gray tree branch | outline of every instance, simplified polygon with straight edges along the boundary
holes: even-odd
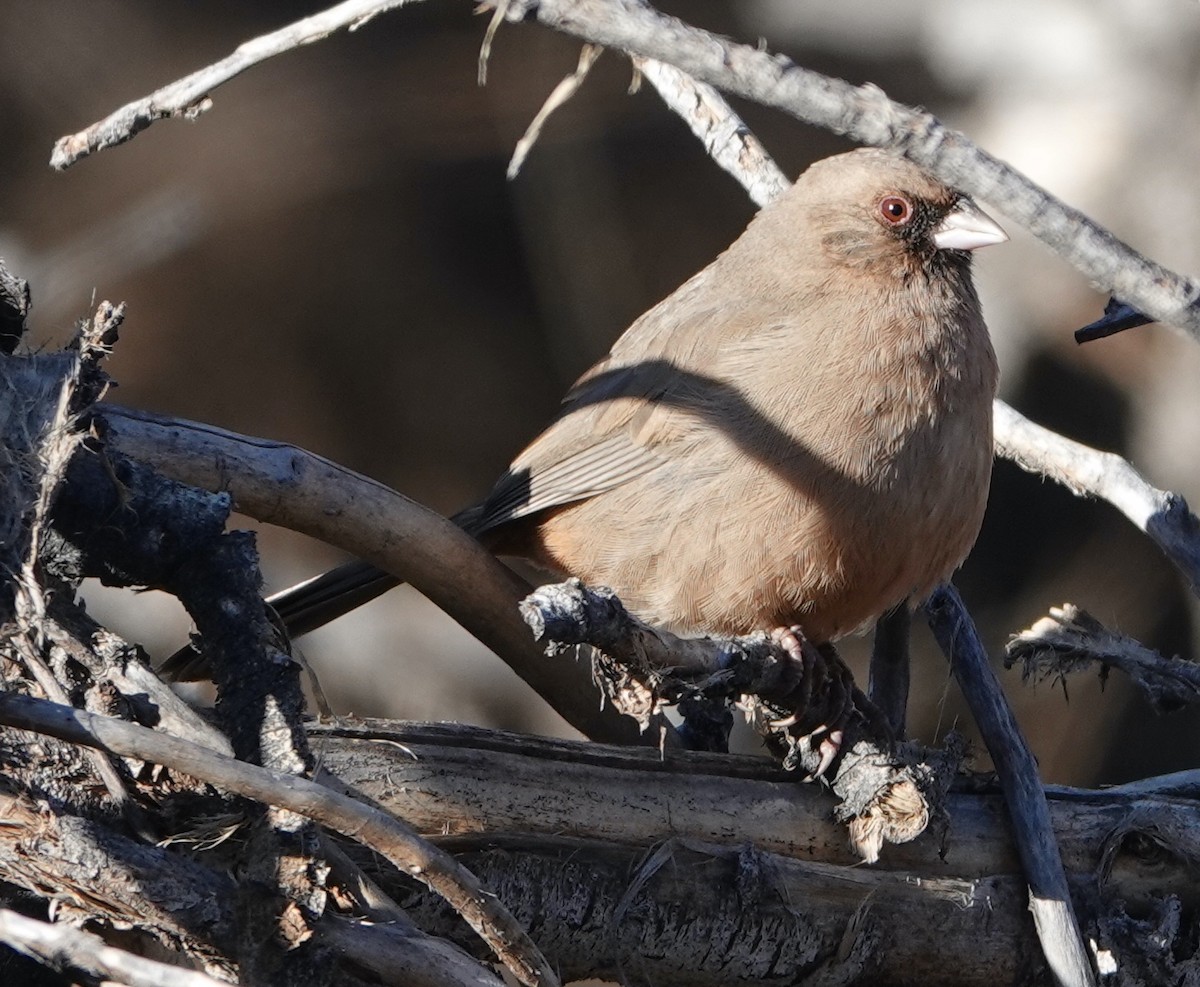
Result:
[[[1137,252],[1100,225],[928,114],[892,101],[875,85],[855,86],[804,68],[783,56],[717,36],[660,13],[642,0],[506,0],[503,13],[511,22],[531,19],[582,40],[671,65],[700,81],[779,110],[862,143],[896,148],[939,178],[987,202],[1023,226],[1101,289],[1116,295],[1149,316],[1200,337],[1200,282],[1169,270]],[[155,120],[173,116],[194,116],[208,107],[207,92],[263,59],[283,53],[401,5],[404,0],[351,0],[243,45],[230,56],[121,109],[83,131],[58,140],[51,165],[61,169],[93,151],[128,140]]]

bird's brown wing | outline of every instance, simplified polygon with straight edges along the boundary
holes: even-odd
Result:
[[[633,323],[610,350],[610,355],[587,371],[567,393],[557,419],[519,455],[482,504],[461,517],[466,527],[476,534],[537,512],[591,498],[658,469],[671,468],[685,448],[719,430],[734,409],[746,406],[742,385],[756,386],[755,374],[776,364],[764,351],[778,346],[777,329],[786,329],[791,357],[799,358],[807,348],[806,332],[781,314],[780,301],[759,290],[751,264],[748,275],[729,251]]]
[[[572,390],[558,418],[517,457],[470,520],[468,528],[476,534],[537,512],[593,497],[666,464],[671,457],[669,415],[673,368],[659,360],[615,369],[601,364]]]

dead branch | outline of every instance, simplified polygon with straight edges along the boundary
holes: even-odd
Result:
[[[340,4],[242,44],[229,56],[143,98],[125,105],[104,119],[77,133],[61,138],[55,143],[50,166],[61,171],[90,153],[126,142],[157,120],[175,117],[193,120],[212,106],[210,91],[264,60],[320,40],[341,29],[354,30],[376,16],[415,0],[345,0]]]
[[[991,204],[1024,227],[1093,282],[1158,320],[1200,334],[1200,284],[1145,258],[1081,212],[1063,204],[1039,186],[972,143],[965,135],[947,128],[931,115],[893,102],[875,85],[856,86],[800,67],[786,57],[718,37],[662,14],[641,0],[511,0],[505,14],[511,22],[530,19],[583,40],[672,65],[704,83],[777,109],[863,144],[894,147],[943,181]]]
[[[295,812],[361,842],[453,904],[455,908],[523,984],[554,986],[558,981],[536,947],[495,896],[491,894],[453,858],[429,845],[398,819],[306,779],[261,768],[219,755],[206,749],[127,722],[28,697],[0,693],[0,724],[47,735],[75,744],[168,767],[238,795]]]
[[[670,64],[698,80],[771,107],[864,144],[896,148],[942,180],[992,204],[1027,229],[1098,286],[1156,319],[1200,335],[1200,284],[1146,258],[1078,210],[1071,208],[931,115],[893,102],[875,85],[857,86],[805,69],[785,57],[719,37],[662,14],[642,0],[504,0],[504,17],[515,22],[531,19],[583,41]],[[51,164],[61,169],[89,152],[127,140],[156,120],[173,115],[195,115],[207,108],[207,91],[257,62],[399,6],[403,0],[351,0],[240,47],[233,55],[121,109],[100,123],[57,142]]]
[[[911,843],[887,846],[874,867],[852,867],[854,855],[833,815],[834,797],[818,786],[802,785],[766,759],[680,751],[665,752],[541,739],[459,725],[348,721],[313,727],[312,742],[330,773],[455,851],[536,929],[539,943],[567,979],[636,970],[635,982],[684,985],[781,982],[856,968],[864,982],[953,985],[1044,982],[1021,866],[1004,817],[1004,801],[994,789],[950,792],[942,821]],[[1117,983],[1164,982],[1163,951],[1134,947],[1134,930],[1181,944],[1187,929],[1164,925],[1172,900],[1193,900],[1192,865],[1200,856],[1194,781],[1163,779],[1160,786],[1137,784],[1098,792],[1058,788],[1049,793],[1050,819],[1089,938],[1121,957]],[[424,927],[467,942],[437,907],[381,872],[377,878]],[[762,955],[761,942],[781,944],[772,960]]]
[[[1029,888],[1029,906],[1048,962],[1058,983],[1082,986],[1096,982],[1072,907],[1068,885],[1035,760],[1018,727],[972,621],[956,590],[949,585],[937,589],[924,606],[928,621],[959,682],[997,770]]]
[[[822,775],[841,800],[836,816],[848,824],[850,841],[858,856],[874,864],[884,843],[907,842],[923,832],[961,761],[961,753],[933,754],[913,744],[893,751],[889,729],[859,690],[831,645],[818,647],[800,640],[798,656],[764,632],[737,638],[683,638],[648,625],[630,614],[609,589],[591,590],[575,578],[564,583],[541,586],[521,603],[522,613],[537,639],[546,641],[550,652],[570,651],[581,643],[594,647],[593,675],[615,707],[644,723],[664,706],[677,705],[684,718],[683,735],[709,734],[712,720],[719,724],[714,746],[690,744],[693,749],[726,750],[728,705],[737,703],[787,769],[805,781]],[[822,741],[830,731],[839,735],[839,748],[834,755],[822,755]]]
[[[1125,460],[1115,454],[1094,449],[1037,425],[1007,405],[997,402],[995,406],[995,439],[998,453],[1029,472],[1045,476],[1065,486],[1078,496],[1093,496],[1112,504],[1155,542],[1188,580],[1194,594],[1200,597],[1200,522],[1180,495],[1154,488]]]
[[[572,725],[591,738],[637,743],[641,736],[632,721],[603,706],[585,666],[549,659],[535,642],[518,614],[518,603],[531,588],[450,521],[373,480],[286,443],[251,438],[206,425],[103,404],[100,410],[109,446],[172,477],[203,489],[230,491],[239,510],[255,518],[306,533],[343,548],[410,583],[505,660]]]
[[[1177,657],[1167,657],[1127,636],[1110,630],[1085,610],[1068,603],[1051,609],[1048,615],[1012,637],[1006,646],[1005,667],[1021,663],[1023,679],[1037,681],[1052,679],[1064,680],[1070,674],[1083,671],[1098,663],[1103,677],[1110,668],[1117,668],[1129,677],[1159,713],[1171,712],[1200,701],[1200,664]]]
[[[25,954],[61,971],[80,970],[98,979],[117,982],[133,987],[219,987],[223,982],[179,966],[140,957],[106,944],[99,936],[61,924],[51,924],[35,920],[6,909],[0,909],[0,941]]]
[[[652,59],[633,57],[633,65],[652,85],[667,106],[685,121],[715,163],[742,183],[753,202],[761,207],[773,200],[789,186],[790,182],[759,141],[715,88],[698,82],[672,65]]]

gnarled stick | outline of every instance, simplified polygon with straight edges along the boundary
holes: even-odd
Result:
[[[764,632],[737,638],[682,638],[636,619],[608,589],[591,589],[576,579],[540,587],[522,602],[522,613],[538,639],[548,641],[551,653],[584,643],[599,650],[595,673],[616,707],[642,721],[665,705],[678,705],[688,718],[697,711],[705,721],[712,718],[711,706],[723,712],[729,702],[737,702],[788,769],[819,775],[829,763],[822,751],[825,729],[845,730],[841,749],[833,761],[831,788],[843,801],[835,812],[848,825],[851,847],[865,861],[875,863],[884,843],[903,843],[918,837],[936,811],[961,758],[961,750],[944,755],[910,745],[893,751],[887,729],[832,648],[800,642],[800,657]]]
[[[541,953],[495,895],[449,855],[419,837],[402,822],[384,812],[301,777],[269,771],[125,721],[11,693],[0,693],[0,724],[51,736],[82,746],[163,765],[242,796],[293,811],[353,839],[378,852],[405,873],[429,887],[451,904],[523,984],[541,987],[557,987],[558,981]]]
[[[202,424],[157,416],[105,404],[98,407],[108,440],[118,450],[179,481],[210,490],[229,490],[239,510],[257,519],[297,530],[338,546],[411,583],[501,657],[575,728],[592,738],[636,744],[641,738],[632,722],[605,707],[584,666],[548,659],[533,640],[518,613],[518,604],[530,588],[455,524],[373,480],[289,444],[251,438]]]

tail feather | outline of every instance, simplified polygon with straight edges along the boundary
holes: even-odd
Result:
[[[364,561],[356,559],[272,595],[265,600],[278,616],[289,638],[298,637],[322,626],[369,602],[389,590],[401,584],[401,580]],[[209,673],[207,660],[189,644],[173,654],[159,667],[160,674],[175,681],[194,681],[206,678]],[[479,534],[481,507],[472,507],[458,513],[451,520],[470,534]]]

